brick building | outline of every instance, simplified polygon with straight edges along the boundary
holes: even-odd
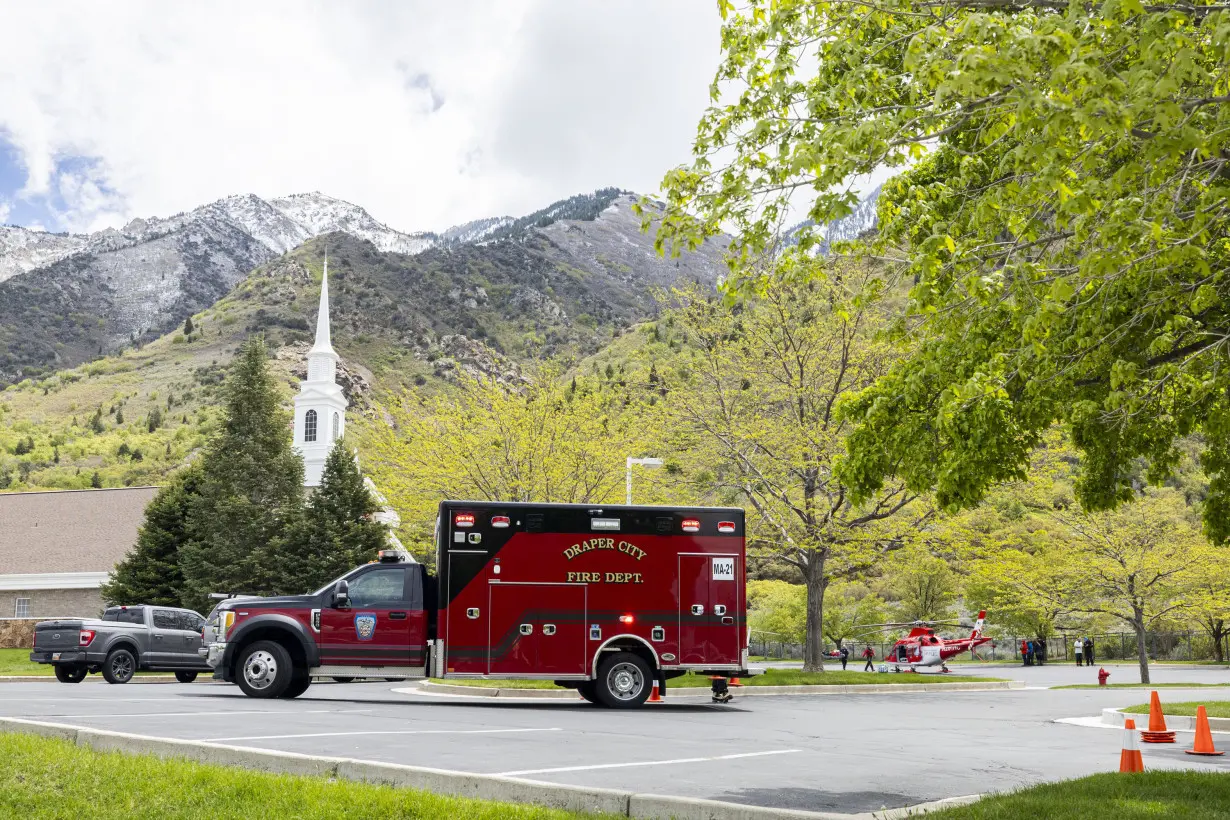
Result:
[[[0,619],[60,617],[64,616],[97,617],[103,609],[99,589],[109,573],[134,545],[146,506],[158,491],[156,487],[0,494]]]

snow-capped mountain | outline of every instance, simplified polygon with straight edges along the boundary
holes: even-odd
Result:
[[[867,231],[875,228],[877,224],[877,205],[882,186],[878,186],[860,200],[851,213],[844,217],[821,226],[817,232],[821,240],[819,247],[820,253],[827,253],[831,243],[854,240]],[[783,245],[788,246],[795,244],[799,232],[813,226],[814,222],[807,220],[788,229],[784,234]]]
[[[49,265],[76,253],[106,253],[129,247],[207,222],[215,225],[223,223],[246,234],[274,254],[281,254],[318,235],[340,231],[371,241],[379,250],[413,254],[435,245],[438,237],[430,233],[407,234],[391,228],[376,220],[362,208],[346,201],[314,192],[266,200],[251,194],[227,197],[187,212],[164,218],[154,217],[134,219],[119,229],[108,228],[91,234],[50,234],[18,227],[0,226],[0,281]]]
[[[0,227],[0,282],[19,274],[49,264],[81,249],[89,241],[87,237],[69,234],[55,234],[18,227],[5,225]]]

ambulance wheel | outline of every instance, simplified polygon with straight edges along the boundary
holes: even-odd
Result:
[[[584,681],[577,688],[578,692],[583,699],[591,703],[599,703],[597,692],[597,686],[596,681]]]
[[[191,683],[195,681],[198,675],[198,673],[194,671],[180,671],[175,673],[175,676],[178,682],[183,683]]]
[[[596,682],[596,692],[599,702],[608,707],[621,709],[639,707],[649,698],[652,685],[652,673],[647,663],[637,655],[629,652],[610,653],[599,666],[599,673]]]
[[[271,641],[258,641],[244,648],[238,660],[236,672],[234,678],[245,695],[256,698],[276,698],[281,696],[291,684],[293,675],[292,661],[288,652],[281,644]]]
[[[353,682],[354,677],[338,677],[336,676],[332,678],[335,682],[344,684]]]
[[[286,699],[291,699],[296,698],[304,693],[309,687],[311,683],[311,677],[305,673],[300,677],[296,677],[292,679],[289,685],[280,697]]]

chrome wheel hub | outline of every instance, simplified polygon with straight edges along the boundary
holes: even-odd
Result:
[[[253,689],[262,690],[271,685],[275,679],[278,671],[276,659],[269,653],[263,650],[251,654],[246,660],[243,673],[245,680]]]
[[[625,662],[614,665],[608,674],[608,688],[613,695],[620,700],[631,700],[637,698],[644,688],[644,678],[639,668],[634,664]]]

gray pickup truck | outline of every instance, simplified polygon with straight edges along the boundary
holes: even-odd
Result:
[[[152,606],[108,607],[100,620],[57,620],[36,624],[33,649],[30,656],[32,662],[54,664],[56,678],[63,683],[79,683],[90,673],[101,672],[108,682],[114,684],[127,683],[138,670],[174,672],[180,682],[191,683],[199,673],[211,670],[197,651],[202,647],[201,630],[205,622],[203,617],[191,610]]]

